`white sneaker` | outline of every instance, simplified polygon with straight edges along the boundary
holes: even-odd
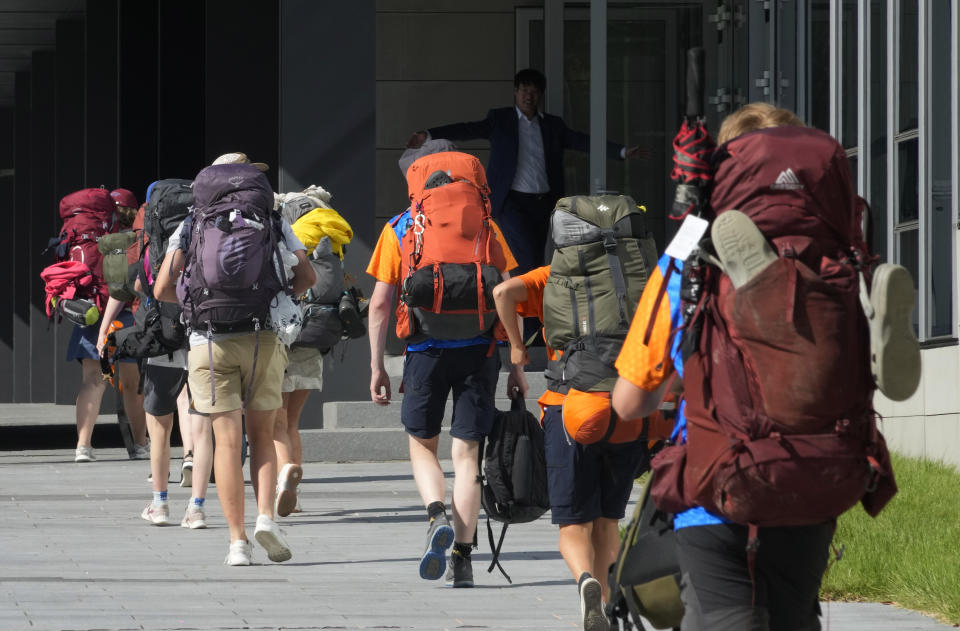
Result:
[[[281,562],[289,560],[292,556],[292,552],[287,544],[277,523],[262,513],[257,519],[255,533],[255,538],[260,545],[267,551],[268,557],[272,562]]]
[[[286,517],[296,508],[297,502],[297,488],[299,483],[302,478],[303,471],[301,465],[293,463],[287,463],[279,473],[276,494],[276,500],[275,513],[281,517]]]
[[[602,587],[597,579],[590,577],[583,581],[580,590],[580,599],[582,619],[582,627],[584,631],[609,631],[610,627],[609,621],[604,612],[603,602]]]
[[[137,460],[150,460],[150,450],[149,441],[146,445],[134,444],[134,453],[130,459]]]
[[[208,528],[205,519],[205,513],[202,507],[192,504],[188,505],[180,525],[185,528],[194,529],[201,529]]]
[[[95,462],[96,460],[93,449],[89,446],[81,445],[75,449],[75,462],[80,463]]]
[[[236,540],[230,544],[229,551],[223,564],[231,566],[247,566],[251,565],[252,549],[252,544],[246,540]]]
[[[192,480],[193,462],[191,454],[187,454],[184,458],[181,469],[181,477],[180,486],[186,488],[192,487]]]
[[[169,505],[166,503],[160,505],[156,505],[151,502],[141,513],[141,518],[157,526],[164,526],[169,525]]]

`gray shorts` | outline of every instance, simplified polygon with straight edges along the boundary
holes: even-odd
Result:
[[[174,413],[177,408],[177,399],[187,380],[187,371],[181,368],[147,364],[145,368],[144,381],[144,411],[153,416],[162,416]]]

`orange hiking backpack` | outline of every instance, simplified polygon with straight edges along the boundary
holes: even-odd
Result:
[[[490,332],[497,319],[491,290],[501,279],[500,270],[505,267],[505,254],[494,232],[490,216],[489,189],[483,167],[474,156],[458,152],[442,152],[421,157],[408,168],[407,175],[411,208],[395,220],[394,228],[400,238],[403,273],[397,308],[397,336],[411,344],[430,338],[449,340],[470,339]]]

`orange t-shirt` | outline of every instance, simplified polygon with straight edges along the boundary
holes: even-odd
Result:
[[[396,229],[392,224],[396,217],[384,226],[370,259],[366,272],[378,280],[393,285],[397,285],[402,281],[403,267],[400,238],[407,227],[399,225],[405,223],[403,219],[398,220]],[[504,253],[505,266],[500,272],[506,272],[516,268],[517,263],[502,234],[495,222],[491,220],[490,224],[493,229],[494,234]]]
[[[517,277],[523,284],[527,293],[527,299],[517,304],[516,312],[523,317],[536,317],[543,323],[543,303],[545,286],[550,273],[550,266],[542,266]],[[565,398],[563,394],[547,389],[538,401],[542,414],[545,407],[553,405],[561,405]],[[555,360],[559,354],[547,345],[546,350],[548,360]]]

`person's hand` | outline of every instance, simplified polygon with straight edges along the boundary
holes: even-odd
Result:
[[[510,361],[513,366],[521,367],[530,363],[530,358],[527,350],[525,346],[515,346],[511,345],[510,354]]]
[[[106,335],[105,331],[100,331],[98,334],[96,347],[98,356],[103,356],[103,349],[105,345],[105,339]]]
[[[513,365],[508,375],[507,382],[507,389],[508,397],[513,399],[518,396],[522,398],[526,396],[526,392],[530,389],[524,372],[520,366]]]
[[[427,138],[427,133],[423,131],[418,131],[413,134],[409,139],[406,146],[408,148],[419,148],[426,142]]]
[[[648,160],[651,154],[650,149],[636,145],[635,146],[629,147],[625,149],[625,159],[637,159],[643,161]]]
[[[376,369],[372,371],[370,386],[370,393],[372,401],[380,405],[388,405],[391,400],[391,386],[389,377],[384,369]]]

